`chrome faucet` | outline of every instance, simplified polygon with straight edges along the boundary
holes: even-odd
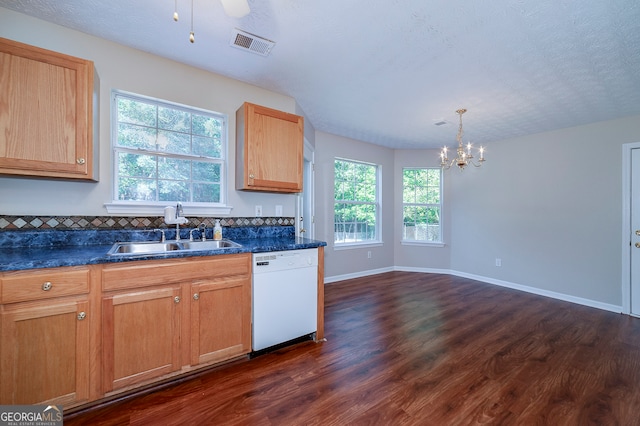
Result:
[[[188,223],[190,221],[186,218],[181,216],[183,213],[183,207],[181,202],[177,202],[176,207],[168,206],[164,208],[164,220],[166,224],[176,225],[176,241],[180,241],[180,225]]]
[[[183,213],[183,207],[181,202],[178,202],[176,208],[176,213],[175,218],[177,222],[176,223],[176,236],[175,240],[177,241],[181,241],[180,234],[180,221],[179,219]]]
[[[198,227],[198,228],[201,232],[201,241],[206,241],[206,225],[205,223],[201,223]]]

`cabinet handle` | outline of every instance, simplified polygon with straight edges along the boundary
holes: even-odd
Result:
[[[636,248],[640,248],[640,243],[638,242],[636,242],[635,245]]]
[[[200,294],[196,293],[193,295],[193,299],[195,300],[199,300],[199,295]]]
[[[84,320],[86,318],[86,314],[83,310],[82,312],[78,313],[77,318],[79,320]]]
[[[252,172],[250,175],[249,173],[249,178],[252,179],[254,179],[254,175]]]
[[[181,300],[179,296],[175,296],[174,299],[174,301],[176,304],[180,302],[180,300]]]
[[[52,287],[52,283],[48,281],[43,283],[41,288],[42,288],[43,291],[49,291]]]
[[[83,158],[78,158],[76,161],[78,165],[84,165],[85,163],[85,159]]]

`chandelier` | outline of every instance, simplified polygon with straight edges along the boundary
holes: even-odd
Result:
[[[250,11],[250,9],[247,0],[220,0],[222,4],[224,10],[227,15],[231,17],[237,18],[241,18],[247,15]],[[189,41],[194,44],[195,40],[195,37],[193,21],[194,11],[194,5],[193,7],[194,0],[191,0],[191,28],[189,36]],[[173,19],[177,22],[179,19],[177,4],[178,0],[175,0],[175,7],[173,15]]]
[[[456,139],[458,143],[457,153],[457,157],[449,161],[446,145],[443,147],[440,154],[441,163],[440,164],[443,169],[449,169],[455,164],[462,170],[468,165],[470,164],[476,167],[480,167],[485,160],[484,155],[484,149],[481,145],[479,149],[479,154],[478,163],[473,161],[472,148],[471,142],[467,144],[466,149],[463,147],[462,138],[463,133],[462,116],[467,110],[463,108],[456,111],[459,115],[459,127]]]

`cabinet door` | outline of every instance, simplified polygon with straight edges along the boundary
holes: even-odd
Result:
[[[191,365],[225,360],[237,356],[249,353],[251,349],[251,285],[250,276],[225,279],[197,281],[192,285],[191,320]]]
[[[88,308],[89,303],[86,297],[77,297],[35,302],[27,302],[3,306],[0,317],[1,327],[0,352],[1,367],[0,374],[0,404],[58,404],[69,406],[88,401],[89,396],[90,352]]]
[[[170,287],[155,288],[144,291],[116,294],[103,297],[103,392],[107,393],[114,390],[146,381],[179,370],[180,318],[183,304],[180,299],[180,286]]]
[[[93,101],[94,81],[93,62],[0,38],[0,106],[0,159],[0,173],[84,179],[93,179]]]
[[[246,103],[239,111],[238,118],[238,132],[237,137],[240,145],[237,153],[243,161],[239,161],[239,172],[243,175],[237,181],[238,189],[246,189],[279,192],[302,192],[303,158],[303,117],[252,104]]]

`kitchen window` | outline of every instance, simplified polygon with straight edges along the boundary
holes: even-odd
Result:
[[[380,243],[380,167],[374,164],[342,159],[336,159],[334,165],[334,247]]]
[[[209,214],[230,213],[230,208],[226,206],[227,132],[227,119],[225,115],[192,107],[114,90],[112,98],[112,136],[114,183],[113,203],[106,205],[110,213],[162,214],[163,207],[179,202],[183,203],[186,213],[193,214]]]
[[[442,168],[403,168],[403,242],[416,243],[429,243],[442,244],[441,220],[442,202]]]

